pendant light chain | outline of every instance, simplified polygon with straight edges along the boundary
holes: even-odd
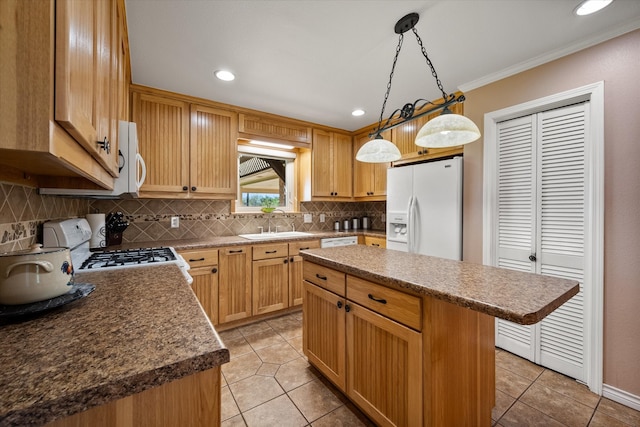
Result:
[[[398,57],[401,50],[404,35],[402,33],[399,35],[399,39],[394,58],[392,66],[392,69],[390,74],[384,99],[379,120],[378,129],[376,130],[380,130],[388,97],[389,97],[390,92],[394,73]]]
[[[428,66],[430,67],[432,75],[435,79],[438,87],[442,94],[445,101],[449,98],[444,90],[443,86],[431,61],[428,56],[427,52],[424,46],[420,37],[417,32],[415,26],[412,30],[416,37],[418,43],[421,49],[421,51],[426,60]]]

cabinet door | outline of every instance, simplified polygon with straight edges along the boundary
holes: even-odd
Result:
[[[223,323],[245,318],[251,316],[251,270],[252,272],[250,247],[246,246],[238,246],[219,250],[219,323]]]
[[[237,190],[237,114],[232,112],[203,106],[191,105],[190,151],[190,186],[189,191],[196,193],[203,193],[220,195],[225,194],[235,199]]]
[[[336,133],[332,133],[332,150],[333,186],[334,196],[351,198],[353,194],[353,168],[352,139],[351,135]]]
[[[275,258],[253,261],[253,275],[252,279],[253,283],[253,315],[261,314],[283,309],[289,307],[288,282],[288,257],[282,258]]]
[[[304,291],[303,286],[303,258],[299,255],[289,256],[289,306],[295,306],[302,305],[303,301],[303,295]]]
[[[383,426],[422,426],[422,335],[389,319],[356,304],[348,302],[350,310],[346,315],[347,369],[348,375],[346,384],[348,396],[372,418],[376,424]]]
[[[97,141],[103,141],[105,137],[109,140],[109,88],[111,28],[110,2],[98,2],[61,0],[56,2],[55,108],[54,113],[55,120],[107,170],[112,174],[116,173],[117,150],[110,150],[109,154],[98,145]]]
[[[192,288],[202,307],[214,326],[218,323],[218,269],[215,265],[211,267],[203,267],[193,268],[188,272],[193,278]]]
[[[132,117],[138,126],[139,150],[147,166],[147,177],[141,188],[141,192],[157,192],[184,193],[188,192],[189,176],[189,109],[187,103],[177,100],[142,93],[134,92]]]
[[[345,359],[345,299],[310,283],[305,280],[304,284],[303,313],[303,350],[309,361],[341,390],[345,391],[346,381],[345,374],[346,370]]]
[[[366,197],[371,196],[372,188],[373,190],[374,163],[362,162],[355,160],[355,156],[360,148],[367,142],[371,140],[367,133],[363,135],[359,135],[354,138],[354,147],[353,151],[354,155],[354,165],[353,169],[354,173],[354,180],[353,197]]]
[[[314,129],[313,133],[312,156],[312,196],[317,197],[329,197],[333,196],[332,179],[331,138],[330,132]]]

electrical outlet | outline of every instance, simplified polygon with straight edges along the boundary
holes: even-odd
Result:
[[[179,218],[178,216],[174,216],[172,217],[171,218],[171,228],[178,228],[179,226]]]
[[[323,213],[319,215],[319,221],[322,223],[326,222],[325,221],[325,214]]]
[[[305,214],[303,215],[304,221],[304,223],[311,223],[312,221],[312,214]]]

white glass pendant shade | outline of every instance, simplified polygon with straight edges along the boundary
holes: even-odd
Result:
[[[397,146],[390,141],[379,138],[367,142],[359,149],[356,155],[356,160],[368,163],[385,163],[395,161],[401,159],[401,154]]]
[[[419,146],[434,148],[458,146],[472,142],[478,139],[481,135],[479,130],[475,123],[466,117],[461,115],[451,113],[447,113],[439,116],[429,121],[421,128],[416,137],[415,144]]]

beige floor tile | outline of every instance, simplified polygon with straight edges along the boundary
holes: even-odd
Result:
[[[601,412],[613,418],[633,426],[640,426],[640,412],[606,398],[602,398],[597,408],[597,412]]]
[[[221,427],[245,427],[246,425],[242,416],[243,415],[238,415],[234,417],[224,421],[221,423]]]
[[[545,370],[536,381],[535,383],[543,385],[553,390],[592,408],[595,408],[598,404],[600,397],[589,390],[587,386],[579,383],[575,380],[553,371]]]
[[[284,390],[280,386],[274,378],[270,377],[257,376],[253,376],[229,385],[232,394],[241,412],[244,412],[283,394]]]
[[[563,427],[562,424],[541,412],[521,402],[516,402],[499,421],[499,425],[505,427]]]
[[[305,358],[300,357],[285,364],[281,365],[275,376],[276,379],[285,391],[289,391],[318,378],[319,374],[315,368],[311,367]]]
[[[515,401],[515,398],[499,390],[496,390],[496,404],[492,411],[492,420],[499,420]]]
[[[532,381],[538,378],[545,369],[529,361],[514,355],[506,351],[502,351],[498,354],[496,354],[496,366],[509,370]]]
[[[248,427],[302,427],[308,424],[305,418],[286,395],[283,395],[260,405],[244,413],[243,414]]]
[[[277,364],[265,363],[264,362],[257,372],[256,375],[273,377],[276,373],[280,367],[281,365]]]
[[[600,411],[596,411],[594,415],[589,424],[589,427],[627,427],[631,426],[631,425],[618,420]]]
[[[242,335],[238,328],[235,328],[224,331],[218,333],[221,339],[224,341],[228,339],[239,338],[237,337],[242,337]]]
[[[366,418],[355,406],[348,404],[341,406],[328,414],[311,423],[312,427],[359,427],[363,426],[368,427],[375,427],[375,424]]]
[[[343,405],[343,403],[328,387],[319,380],[314,380],[287,393],[293,402],[309,422],[312,422]]]
[[[268,363],[283,364],[300,357],[299,353],[290,345],[286,341],[284,342],[278,343],[271,346],[258,349],[255,352],[263,362]]]
[[[233,417],[241,413],[230,391],[228,386],[221,389],[221,420],[223,421]]]
[[[519,401],[532,407],[569,427],[583,427],[587,426],[593,414],[594,409],[536,382],[523,394]]]
[[[223,388],[228,385],[228,384],[224,376],[224,374],[222,374],[221,377],[221,387]]]
[[[303,349],[303,336],[299,336],[297,337],[290,338],[286,340],[300,355],[304,356]]]
[[[261,331],[271,329],[270,325],[265,321],[260,321],[258,322],[239,327],[238,328],[242,335],[246,337],[248,335],[254,334]]]
[[[228,384],[231,384],[248,377],[255,375],[259,368],[261,367],[262,363],[261,359],[253,352],[231,359],[229,363],[222,365],[222,371]]]
[[[509,370],[496,366],[496,389],[505,393],[512,397],[517,398],[531,385],[532,381]]]
[[[273,329],[269,328],[270,329],[265,329],[252,334],[246,335],[246,341],[250,344],[251,348],[255,350],[273,345],[280,342],[285,342],[285,339],[281,336]]]
[[[224,343],[229,350],[230,354],[230,359],[252,352],[253,350],[249,343],[243,336],[238,336],[240,337],[231,338],[224,341]]]

